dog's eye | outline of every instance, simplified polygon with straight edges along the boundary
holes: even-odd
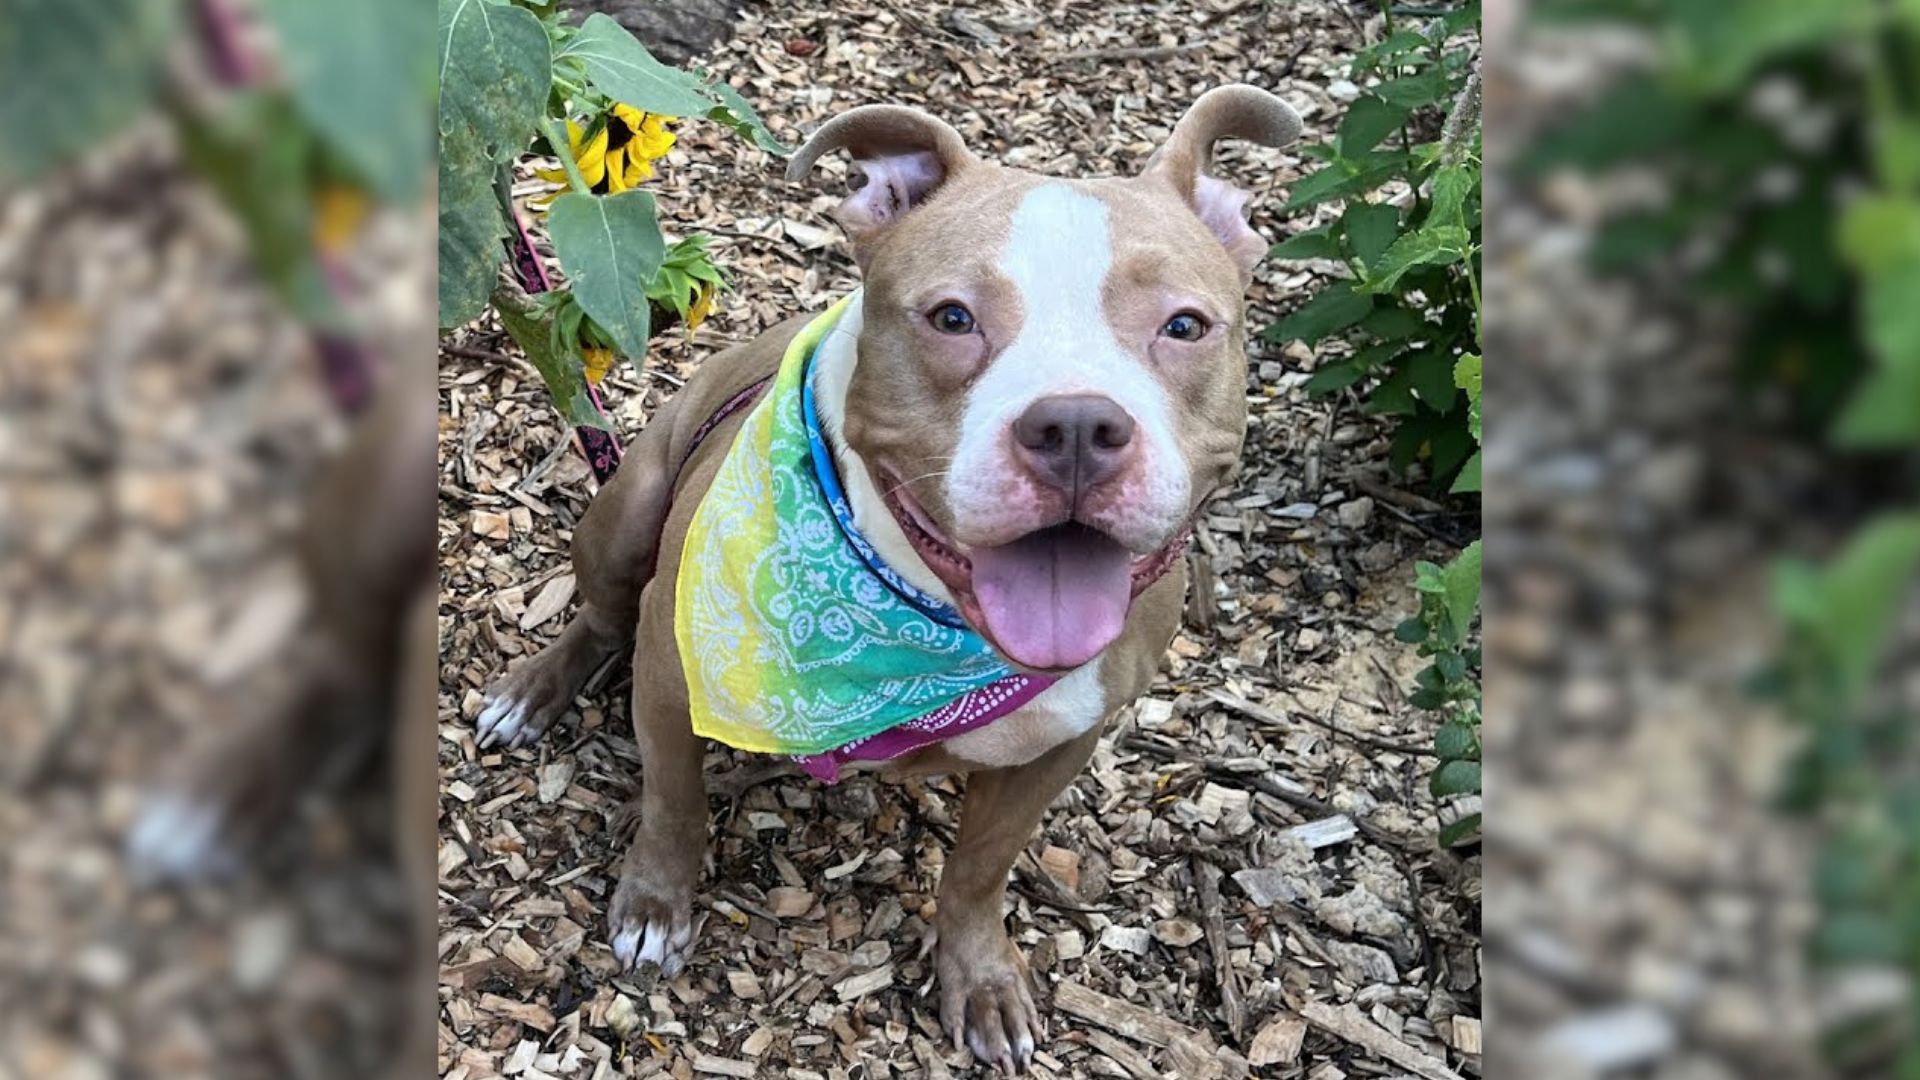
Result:
[[[944,334],[961,335],[971,333],[975,327],[975,319],[971,312],[965,307],[957,303],[946,303],[935,309],[929,316],[929,322],[937,330]]]
[[[1183,341],[1194,341],[1204,337],[1208,329],[1208,325],[1204,319],[1198,315],[1190,312],[1182,312],[1169,319],[1160,332],[1166,336]]]

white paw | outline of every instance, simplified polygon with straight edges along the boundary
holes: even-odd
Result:
[[[239,869],[239,855],[224,841],[222,813],[212,805],[175,791],[145,797],[124,840],[125,856],[135,880],[146,883],[207,879],[230,875]]]
[[[530,745],[537,740],[542,731],[528,723],[529,709],[526,702],[510,696],[487,698],[476,721],[477,743],[482,750],[497,745],[510,749]]]

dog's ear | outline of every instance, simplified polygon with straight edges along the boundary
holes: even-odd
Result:
[[[1143,178],[1172,186],[1189,204],[1248,275],[1267,249],[1265,241],[1247,225],[1244,208],[1251,194],[1205,173],[1215,142],[1225,138],[1239,138],[1275,148],[1292,143],[1299,135],[1303,124],[1294,109],[1269,92],[1243,83],[1213,88],[1200,96],[1176,125],[1165,144],[1154,153],[1141,173]]]
[[[850,192],[834,214],[857,245],[904,215],[957,173],[978,164],[956,131],[946,123],[917,109],[894,105],[871,105],[854,108],[823,124],[792,157],[786,173],[788,181],[801,180],[821,156],[838,148],[850,151],[854,165],[849,175]]]

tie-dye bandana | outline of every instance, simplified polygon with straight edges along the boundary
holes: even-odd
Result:
[[[676,584],[676,634],[696,733],[744,750],[799,756],[807,770],[831,781],[843,760],[888,758],[983,724],[1017,709],[1054,680],[1015,673],[950,607],[919,591],[890,569],[857,530],[814,411],[809,376],[814,356],[856,298],[850,296],[813,321],[791,343],[769,389],[748,414],[689,527]]]

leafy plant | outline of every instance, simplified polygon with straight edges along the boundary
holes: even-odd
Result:
[[[741,95],[723,83],[662,64],[611,17],[595,13],[575,28],[549,0],[440,0],[440,319],[443,329],[472,321],[490,307],[540,371],[561,414],[576,427],[607,428],[591,389],[614,355],[640,360],[657,325],[656,311],[671,311],[691,328],[705,315],[724,279],[712,262],[704,237],[687,237],[670,248],[660,228],[653,194],[635,189],[673,139],[665,124],[688,117],[719,122],[768,152],[785,153]],[[557,157],[568,187],[548,202],[547,233],[566,279],[563,286],[541,294],[550,282],[510,284],[499,274],[509,235],[525,243],[509,194],[512,166],[531,153]]]
[[[1480,171],[1477,76],[1473,69],[1473,38],[1461,34],[1477,23],[1479,4],[1474,1],[1417,29],[1397,27],[1388,4],[1386,37],[1357,54],[1351,66],[1354,79],[1377,75],[1382,79],[1355,98],[1330,141],[1304,151],[1325,164],[1295,185],[1285,213],[1344,198],[1342,217],[1326,226],[1296,235],[1270,249],[1276,259],[1331,259],[1343,264],[1350,278],[1330,284],[1261,334],[1269,342],[1299,341],[1311,347],[1337,335],[1353,344],[1346,356],[1323,361],[1306,385],[1310,394],[1325,395],[1357,389],[1368,412],[1399,417],[1390,460],[1401,471],[1422,460],[1434,484],[1459,492],[1479,491],[1477,436],[1469,433],[1469,406],[1454,378],[1461,356],[1479,352]],[[1415,142],[1416,130],[1434,130],[1443,110],[1448,118],[1430,141]]]
[[[1670,193],[1663,204],[1608,221],[1591,253],[1601,270],[1652,268],[1742,318],[1741,374],[1744,387],[1786,387],[1802,424],[1844,452],[1907,453],[1920,445],[1920,189],[1920,86],[1912,77],[1920,51],[1920,6],[1852,0],[1818,4],[1690,0],[1659,9],[1629,0],[1587,0],[1546,9],[1568,19],[1601,17],[1642,27],[1662,50],[1652,70],[1626,78],[1548,135],[1527,161],[1532,172],[1566,165],[1591,171],[1631,164],[1660,177]],[[1813,874],[1824,916],[1811,942],[1816,958],[1832,964],[1894,964],[1920,976],[1920,792],[1911,781],[1920,759],[1912,710],[1884,685],[1899,614],[1920,585],[1920,512],[1894,507],[1868,518],[1825,566],[1792,559],[1777,567],[1771,597],[1785,632],[1786,644],[1756,685],[1809,734],[1784,777],[1783,805],[1822,824],[1829,835]],[[1920,998],[1909,998],[1898,1076],[1920,1079]],[[1887,1043],[1833,1040],[1836,1054]]]
[[[1416,587],[1421,609],[1398,625],[1395,636],[1432,660],[1418,675],[1410,704],[1439,714],[1441,721],[1433,742],[1439,764],[1429,779],[1429,789],[1436,798],[1481,795],[1481,650],[1472,640],[1481,582],[1481,542],[1476,540],[1445,566],[1422,560],[1416,564]],[[1478,836],[1482,815],[1475,811],[1442,828],[1438,839],[1443,846],[1455,846]]]

